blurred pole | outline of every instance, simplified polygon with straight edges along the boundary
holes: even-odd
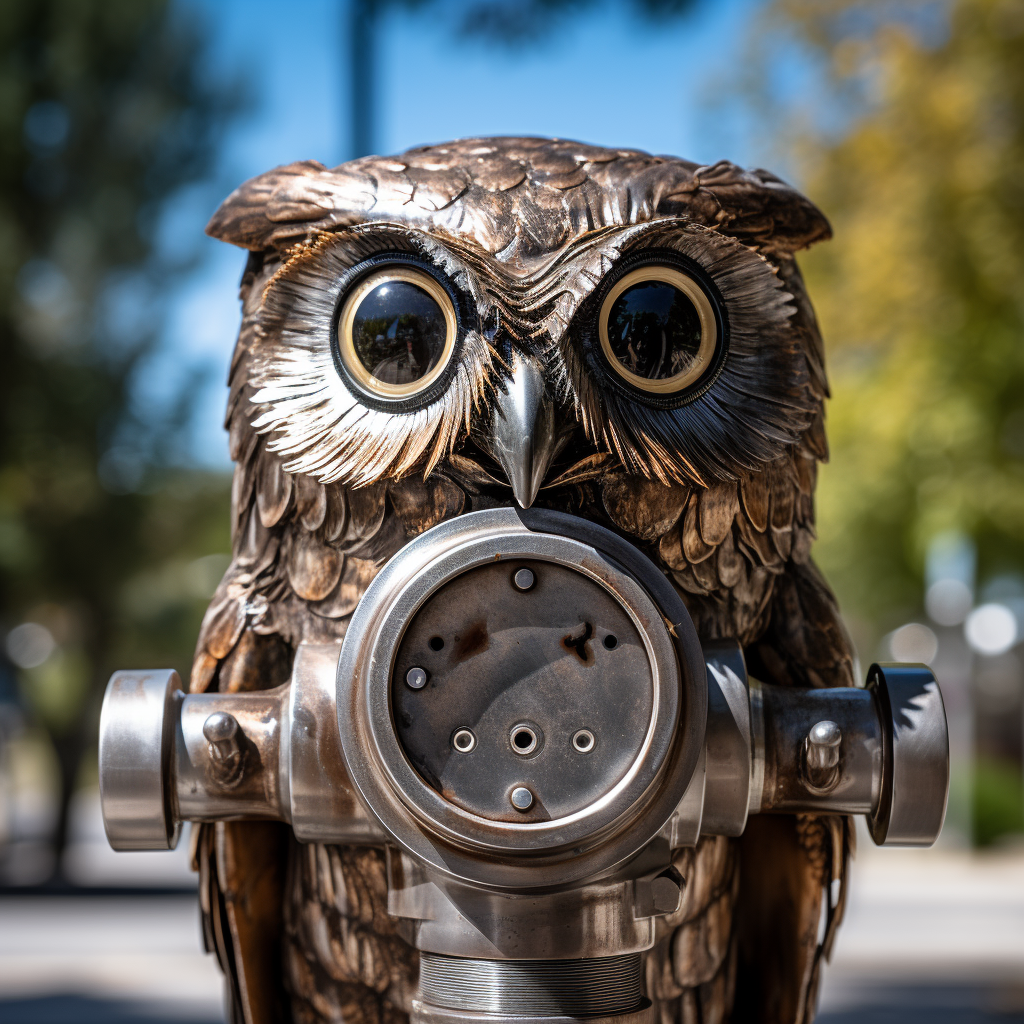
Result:
[[[379,8],[378,0],[349,0],[349,18],[348,31],[350,78],[351,126],[350,149],[347,160],[373,153],[373,130],[375,115],[375,32]]]

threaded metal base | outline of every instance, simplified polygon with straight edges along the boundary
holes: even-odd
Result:
[[[605,1017],[634,1011],[642,1005],[640,954],[577,960],[488,960],[453,957],[423,952],[420,963],[420,995],[424,1003],[447,1009],[514,1017]]]

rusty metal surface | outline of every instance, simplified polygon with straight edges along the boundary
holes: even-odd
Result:
[[[765,738],[765,773],[761,810],[789,813],[819,811],[829,813],[870,814],[878,804],[881,783],[883,734],[875,700],[868,690],[856,688],[835,688],[827,690],[812,690],[764,685],[761,689],[764,712]],[[839,753],[839,778],[830,792],[822,793],[809,784],[805,770],[805,742],[810,728],[824,719],[837,723],[843,735]]]
[[[528,528],[517,512],[496,508],[445,523],[406,546],[376,577],[356,612],[342,648],[338,679],[338,720],[348,770],[368,806],[405,850],[439,873],[503,891],[527,891],[575,884],[626,861],[657,835],[674,812],[700,758],[706,702],[703,661],[685,609],[670,590],[671,603],[653,602],[646,585],[666,587],[664,577],[634,548],[638,566],[627,573],[593,542],[616,552],[623,542],[610,532],[568,516],[544,515],[565,533]],[[571,814],[548,820],[494,820],[461,808],[432,786],[413,768],[397,737],[391,699],[393,657],[410,621],[435,591],[464,573],[497,561],[521,567],[524,560],[562,565],[593,580],[624,608],[642,638],[652,670],[653,712],[643,748],[624,776],[599,798]],[[668,625],[687,641],[677,647]],[[574,539],[570,533],[585,534],[587,543]]]
[[[644,643],[625,609],[604,587],[573,569],[550,562],[503,560],[465,572],[435,592],[413,618],[397,650],[392,681],[393,715],[403,751],[428,783],[457,805],[494,820],[545,820],[566,816],[592,804],[619,782],[640,753],[653,713],[653,676]],[[509,797],[516,786],[526,787],[535,798],[527,811],[514,810]],[[466,753],[451,742],[459,728],[471,729],[477,743]],[[413,666],[425,668],[427,685],[418,691],[407,686],[406,675]],[[583,752],[574,746],[572,737],[582,729],[594,733],[593,747]],[[535,583],[524,592],[512,580],[521,568],[531,569]]]
[[[181,820],[210,821],[255,817],[287,819],[287,809],[282,803],[279,775],[282,724],[286,719],[287,685],[270,690],[247,694],[189,694],[182,703],[174,763],[176,814]],[[230,714],[240,726],[241,770],[238,779],[225,780],[221,773],[219,762],[203,729],[208,718],[217,713]]]

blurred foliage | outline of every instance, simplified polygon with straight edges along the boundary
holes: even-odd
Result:
[[[804,107],[796,99],[786,140],[797,138],[796,165],[805,189],[830,217],[836,236],[801,259],[826,342],[833,396],[827,412],[832,461],[822,471],[818,493],[819,542],[814,553],[835,588],[867,661],[878,654],[880,634],[922,614],[926,554],[931,540],[948,530],[969,537],[977,547],[979,583],[1024,574],[1024,5],[1018,0],[774,0],[768,21],[809,57],[810,75],[826,86]],[[976,771],[958,787],[971,791],[974,842],[986,846],[1003,834],[1024,831],[1018,670],[1011,715],[1016,757],[999,756],[1002,720],[975,703]]]
[[[833,87],[834,110],[854,111],[839,141],[805,138],[800,153],[804,184],[832,221],[836,239],[815,249],[801,260],[826,338],[834,396],[827,413],[832,457],[818,487],[820,541],[814,552],[849,610],[888,629],[921,610],[924,558],[929,540],[944,529],[959,529],[977,542],[981,578],[1024,567],[1024,6],[1017,0],[954,0],[950,4],[874,2],[870,0],[777,0],[774,11],[816,55]]]
[[[990,846],[1008,834],[1024,832],[1024,781],[1021,776],[1020,765],[1014,762],[998,761],[982,758],[975,763],[973,786],[973,830],[975,843],[980,847]]]
[[[66,839],[67,802],[84,753],[92,747],[99,694],[117,664],[188,666],[200,615],[216,569],[200,558],[211,551],[227,551],[227,485],[221,478],[168,469],[188,413],[188,398],[165,411],[137,408],[132,396],[136,370],[158,342],[163,300],[181,267],[161,262],[156,237],[163,204],[183,187],[209,174],[218,136],[237,104],[238,91],[206,80],[196,28],[164,0],[6,0],[0,7],[0,283],[0,618],[4,634],[24,620],[44,625],[58,645],[44,662],[19,673],[29,712],[50,734],[60,763],[62,794],[58,850]]]

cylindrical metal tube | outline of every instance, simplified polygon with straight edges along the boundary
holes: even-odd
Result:
[[[764,781],[759,810],[786,813],[813,811],[829,813],[869,814],[878,806],[882,774],[883,744],[882,727],[872,693],[858,688],[809,689],[763,685],[761,694],[764,720]],[[806,767],[807,739],[812,729],[822,721],[836,722],[842,735],[837,773],[834,785],[826,790],[816,786]]]
[[[174,671],[116,673],[108,686],[100,721],[100,773],[102,812],[112,847],[125,850],[166,849],[175,846],[182,823],[266,817],[290,822],[299,840],[330,842],[380,842],[384,835],[363,809],[348,778],[340,747],[334,694],[339,647],[335,645],[299,645],[290,684],[258,692],[184,694]]]
[[[188,695],[182,700],[174,738],[173,779],[176,798],[175,812],[179,820],[210,821],[255,817],[287,819],[287,810],[282,804],[279,777],[282,726],[287,724],[288,686],[282,686],[271,690],[242,694],[205,693]],[[229,715],[238,723],[237,741],[240,748],[240,763],[234,778],[223,775],[212,744],[204,733],[204,725],[212,716]]]
[[[751,787],[750,812],[867,814],[872,838],[881,845],[929,845],[936,840],[944,817],[949,780],[947,725],[941,695],[934,677],[925,665],[872,665],[866,688],[807,689],[750,683]],[[705,819],[716,820],[705,808]],[[709,737],[715,733],[709,721]]]
[[[443,1010],[485,1015],[489,1019],[514,1018],[521,1023],[531,1019],[608,1017],[637,1011],[643,1005],[640,954],[576,960],[494,960],[462,958],[423,953],[420,962],[420,1003]]]

